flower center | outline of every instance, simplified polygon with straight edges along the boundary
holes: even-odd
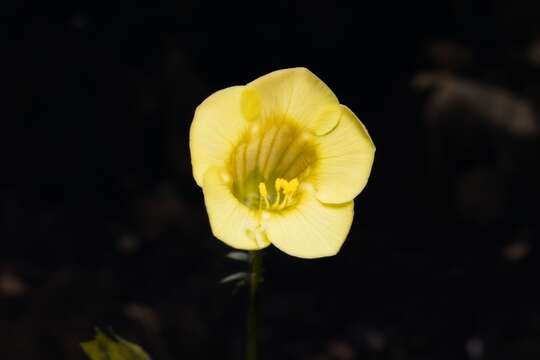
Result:
[[[298,179],[296,177],[290,181],[280,178],[275,179],[275,191],[276,195],[273,203],[270,202],[268,192],[266,186],[264,182],[259,182],[259,209],[276,210],[281,210],[289,206],[293,203],[293,197],[298,189],[299,183]],[[283,193],[283,196],[280,195]]]
[[[282,117],[277,117],[254,123],[241,137],[231,154],[228,164],[229,172],[232,176],[232,190],[234,195],[242,203],[253,210],[280,211],[294,205],[298,199],[301,183],[308,175],[317,158],[316,143],[311,134],[302,129],[289,119]]]

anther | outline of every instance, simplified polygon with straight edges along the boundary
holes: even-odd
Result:
[[[291,194],[292,195],[295,193],[298,188],[299,184],[299,182],[297,178],[295,178],[289,182],[288,183],[287,192]]]
[[[279,205],[280,199],[280,191],[284,186],[287,183],[286,180],[285,180],[281,178],[277,178],[275,181],[276,198],[274,202],[273,207],[277,207]]]
[[[259,186],[259,191],[260,199],[261,199],[265,202],[265,206],[270,209],[270,205],[268,199],[268,192],[265,183],[261,182],[260,181],[258,188]],[[260,201],[260,208],[262,204]]]
[[[279,192],[282,187],[284,182],[286,182],[285,180],[281,178],[277,178],[275,181],[275,186],[276,192]]]
[[[290,181],[287,181],[283,179],[281,179],[280,184],[280,188],[283,189],[284,197],[282,201],[278,201],[273,205],[278,207],[278,209],[282,209],[289,205],[290,202],[299,185],[299,181],[295,178]]]

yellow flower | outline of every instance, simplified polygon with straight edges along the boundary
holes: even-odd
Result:
[[[306,68],[293,68],[275,71],[259,78],[244,86],[234,86],[218,91],[207,98],[196,110],[190,131],[190,147],[194,178],[202,188],[213,234],[231,247],[247,250],[261,249],[271,244],[291,255],[306,258],[313,258],[334,255],[338,252],[350,229],[353,217],[354,199],[366,185],[374,159],[375,147],[365,127],[349,108],[341,104],[331,90],[318,78]]]

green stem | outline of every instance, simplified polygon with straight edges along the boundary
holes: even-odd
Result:
[[[257,292],[258,286],[261,281],[262,257],[262,251],[250,251],[248,282],[249,280],[249,304],[247,322],[246,356],[246,360],[257,360]]]

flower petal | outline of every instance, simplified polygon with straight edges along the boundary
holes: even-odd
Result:
[[[352,223],[355,203],[351,201],[343,204],[335,205],[322,204],[310,191],[304,191],[298,204],[289,210],[276,213],[267,213],[267,218],[262,221],[269,241],[282,251],[290,255],[305,258],[315,258],[336,255],[346,238]]]
[[[194,177],[198,185],[202,187],[205,171],[212,166],[223,166],[231,152],[234,144],[247,126],[247,122],[242,113],[240,103],[244,87],[242,86],[234,86],[216,92],[211,95],[202,103],[197,107],[190,130],[190,147],[192,164]]]
[[[260,114],[262,118],[278,115],[287,116],[297,121],[302,125],[318,133],[333,128],[337,119],[325,116],[321,122],[321,116],[327,107],[340,104],[338,99],[327,85],[306,68],[291,68],[272,72],[257,79],[246,85],[251,94],[257,93],[260,100]]]
[[[312,180],[317,190],[316,198],[325,203],[337,204],[353,200],[364,188],[368,180],[371,170],[375,152],[375,147],[366,129],[362,123],[350,109],[341,104],[342,111],[338,126],[326,135],[319,137],[319,161],[313,175]]]
[[[204,177],[203,188],[205,203],[207,210],[212,231],[215,237],[234,248],[246,250],[262,249],[270,244],[259,225],[254,212],[250,210],[236,199],[232,193],[230,186],[230,177],[227,173],[222,173],[219,168],[213,167],[208,170]]]

